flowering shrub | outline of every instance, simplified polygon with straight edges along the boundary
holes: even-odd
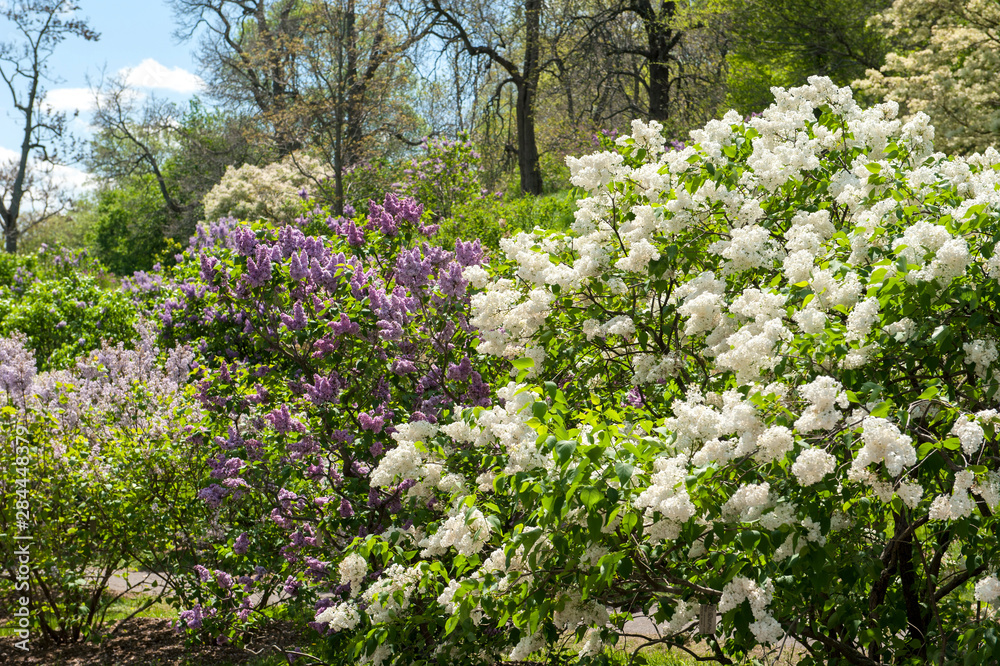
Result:
[[[137,316],[135,304],[127,295],[118,291],[101,288],[94,278],[85,274],[72,273],[59,279],[32,281],[20,294],[0,288],[0,334],[8,335],[17,330],[28,336],[29,344],[41,370],[72,366],[78,357],[90,350],[100,347],[101,340],[127,342],[134,338],[134,324]]]
[[[387,195],[381,203],[371,202],[367,217],[356,222],[308,210],[293,225],[224,221],[202,229],[168,281],[142,277],[143,289],[159,295],[163,340],[189,342],[200,351],[204,366],[196,373],[198,398],[208,416],[202,430],[191,434],[208,452],[210,469],[198,494],[224,532],[214,545],[221,561],[216,569],[196,568],[205,598],[180,614],[181,627],[201,631],[203,637],[226,641],[237,637],[276,604],[311,620],[345,590],[336,572],[348,570],[356,588],[370,572],[353,568],[345,550],[355,539],[396,529],[413,516],[400,514],[407,483],[384,488],[371,482],[371,473],[400,432],[419,431],[449,414],[455,404],[489,406],[490,386],[472,364],[476,339],[468,318],[468,282],[462,271],[478,268],[484,257],[479,243],[457,242],[454,253],[422,241],[436,230],[421,223],[422,207],[413,200]]]
[[[936,0],[895,0],[883,13],[872,17],[872,24],[880,29],[893,46],[880,70],[868,69],[865,78],[855,82],[859,90],[899,102],[905,113],[927,112],[935,121],[937,133],[936,145],[947,150],[968,153],[996,144],[1000,130],[1000,87],[992,74],[1000,64],[1000,47],[992,37],[1000,26],[1000,15],[992,5],[974,0],[944,1]]]
[[[221,181],[205,195],[203,202],[206,219],[214,220],[227,215],[249,220],[270,219],[291,222],[301,210],[301,201],[295,196],[302,190],[315,191],[317,184],[333,178],[333,172],[329,166],[312,157],[302,153],[295,153],[278,162],[259,167],[247,164],[238,168],[228,167]]]
[[[442,138],[427,138],[421,146],[425,154],[413,159],[403,170],[401,180],[393,186],[402,195],[414,198],[422,203],[434,222],[439,222],[454,215],[456,206],[480,199],[496,200],[499,195],[484,188],[481,181],[481,156],[466,134],[460,133],[456,139]]]
[[[177,560],[183,546],[191,551],[209,527],[207,512],[194,499],[203,458],[184,443],[183,428],[200,421],[198,409],[183,389],[192,355],[183,346],[161,356],[148,326],[141,328],[134,349],[108,344],[80,359],[71,369],[38,373],[28,340],[22,332],[0,339],[0,425],[4,438],[0,461],[6,471],[0,482],[0,532],[14,534],[15,508],[26,502],[31,548],[32,623],[45,638],[59,643],[98,638],[107,625],[107,609],[122,595],[108,592],[110,577],[140,564],[173,580],[171,569],[152,565]],[[7,539],[0,547],[4,566],[0,594],[17,589],[15,541]],[[24,469],[28,487],[14,482],[14,469]],[[13,437],[15,426],[27,435],[27,441]]]
[[[29,346],[41,370],[72,366],[78,357],[101,346],[101,340],[127,342],[133,340],[137,309],[131,299],[113,288],[101,264],[86,257],[86,253],[43,247],[33,255],[4,255],[0,262],[0,336],[18,331],[28,336]]]
[[[484,247],[493,250],[499,249],[500,240],[523,231],[532,231],[537,225],[545,229],[567,231],[572,223],[576,200],[570,194],[530,197],[520,197],[504,200],[497,198],[480,198],[455,206],[452,217],[442,221],[438,240],[443,247],[451,247],[457,237],[472,237],[481,240]]]
[[[776,104],[748,122],[732,113],[691,134],[695,145],[667,152],[658,125],[636,122],[615,150],[569,160],[574,185],[584,188],[572,234],[534,232],[501,242],[507,263],[464,268],[463,278],[486,290],[471,297],[480,353],[510,359],[520,371],[492,403],[396,425],[395,447],[375,462],[371,484],[395,496],[414,525],[343,545],[352,554],[340,560],[338,594],[317,617],[346,656],[384,663],[492,663],[571,648],[580,663],[606,663],[604,649],[626,634],[624,621],[643,613],[657,626],[656,642],[687,649],[701,639],[722,663],[795,640],[807,649],[803,664],[954,663],[996,661],[999,548],[994,515],[1000,499],[997,438],[997,362],[999,154],[993,150],[960,159],[932,152],[933,128],[921,113],[903,124],[892,102],[862,110],[847,89],[815,77],[807,87],[776,91]]]

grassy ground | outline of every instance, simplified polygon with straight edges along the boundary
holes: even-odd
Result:
[[[681,650],[660,645],[644,647],[637,653],[642,657],[631,663],[649,666],[692,666],[704,664],[710,665],[720,663],[714,660],[701,661]],[[751,666],[795,666],[805,654],[804,649],[790,641],[772,654],[766,654],[758,648],[742,663]],[[620,650],[615,650],[616,664],[623,666],[630,666],[630,661],[636,644]],[[712,655],[710,648],[704,644],[697,644],[689,648],[701,658]]]

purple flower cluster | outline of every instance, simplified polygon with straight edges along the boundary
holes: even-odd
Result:
[[[401,199],[392,193],[387,193],[381,205],[373,201],[369,201],[369,209],[367,226],[372,229],[376,229],[389,238],[396,236],[402,223],[418,224],[423,212],[423,205],[418,203],[415,199],[407,197]]]
[[[190,629],[198,629],[202,628],[204,619],[216,616],[217,612],[216,608],[210,608],[207,612],[203,610],[201,604],[196,604],[191,610],[182,611],[179,615],[179,621],[177,625],[177,631],[179,632],[184,624]]]

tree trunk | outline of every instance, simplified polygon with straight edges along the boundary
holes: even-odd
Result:
[[[336,215],[343,216],[344,212],[344,197],[343,174],[344,170],[343,147],[343,131],[344,125],[341,118],[342,102],[338,102],[335,132],[334,161],[335,187],[335,194],[334,211]]]
[[[649,119],[665,123],[669,117],[670,97],[670,72],[667,66],[659,62],[650,62],[649,99]]]
[[[527,194],[538,195],[542,193],[542,179],[535,133],[534,117],[537,88],[540,71],[540,24],[542,0],[525,0],[526,42],[525,58],[522,78],[517,87],[516,117],[519,167],[521,191]]]
[[[358,54],[356,27],[356,16],[354,0],[348,0],[344,16],[344,30],[341,48],[346,50],[346,100],[341,101],[342,108],[346,102],[346,110],[344,120],[346,127],[343,138],[343,154],[342,158],[346,164],[353,165],[359,158],[359,145],[362,137],[361,114],[364,94],[363,83],[360,79],[357,60]]]
[[[534,117],[534,107],[535,91],[528,85],[523,85],[518,88],[516,107],[516,116],[518,151],[518,158],[521,192],[527,194],[538,195],[542,193],[542,180],[535,134]]]
[[[664,122],[669,118],[671,95],[671,75],[669,63],[670,53],[680,40],[681,33],[672,29],[671,24],[675,11],[675,2],[667,2],[662,5],[660,16],[650,7],[644,7],[643,19],[647,38],[649,58],[649,83],[648,87],[649,103],[649,119]]]
[[[16,253],[19,234],[15,225],[12,225],[7,228],[5,236],[5,252],[12,254]]]

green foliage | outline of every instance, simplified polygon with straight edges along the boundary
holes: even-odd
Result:
[[[110,576],[139,567],[162,574],[175,585],[171,591],[174,602],[187,595],[177,582],[196,560],[184,554],[193,553],[209,523],[204,505],[194,499],[205,456],[194,442],[182,436],[185,424],[198,417],[177,381],[182,373],[160,371],[156,349],[144,344],[134,351],[104,346],[99,354],[80,358],[75,370],[49,377],[41,392],[25,397],[6,393],[7,405],[0,410],[0,437],[17,445],[0,447],[0,464],[19,480],[0,484],[0,533],[30,535],[32,633],[57,642],[96,640],[121,616],[115,604],[121,595],[108,592]],[[5,538],[0,546],[0,560],[12,563],[13,540]],[[17,577],[0,578],[0,595],[11,592]],[[162,594],[145,601],[150,607]],[[25,513],[15,519],[15,507]]]
[[[513,235],[521,231],[530,231],[536,227],[556,231],[567,231],[572,223],[576,202],[572,192],[563,192],[552,195],[535,197],[526,195],[499,202],[488,199],[477,199],[455,207],[453,216],[442,221],[440,230],[434,240],[443,247],[452,248],[456,239],[471,240],[479,239],[485,248],[498,249],[501,238]]]
[[[33,253],[39,251],[44,246],[93,251],[93,239],[97,216],[95,196],[87,195],[73,202],[71,209],[64,214],[55,217],[37,226],[30,228],[20,239],[18,245],[19,253]]]
[[[480,155],[465,133],[460,133],[456,140],[445,138],[427,139],[423,145],[424,154],[412,160],[402,171],[402,177],[396,188],[402,193],[416,199],[425,206],[425,213],[429,213],[432,222],[452,217],[457,207],[471,203],[479,199],[491,199],[493,195],[483,188],[480,176],[481,169]]]
[[[27,335],[40,370],[70,367],[78,356],[100,346],[102,340],[117,342],[131,341],[135,336],[133,326],[136,320],[136,306],[126,292],[103,290],[94,276],[72,272],[64,276],[32,281],[23,292],[7,286],[0,287],[0,335],[5,336],[19,330]]]
[[[37,266],[37,258],[33,255],[27,255],[13,254],[4,252],[0,254],[0,286],[9,288],[15,286],[22,286],[26,280],[34,276],[32,270]]]
[[[839,85],[846,85],[864,76],[866,69],[879,69],[889,48],[887,41],[877,29],[867,24],[868,18],[891,5],[889,0],[866,2],[862,0],[732,0],[726,3],[735,47],[728,55],[727,104],[745,115],[761,111],[773,102],[771,86],[790,87],[804,84],[810,75],[828,76]]]
[[[140,270],[150,270],[169,247],[165,234],[168,218],[155,180],[150,174],[131,178],[114,189],[108,189],[99,193],[95,234],[95,244],[98,258],[112,271],[119,275],[127,275]]]

